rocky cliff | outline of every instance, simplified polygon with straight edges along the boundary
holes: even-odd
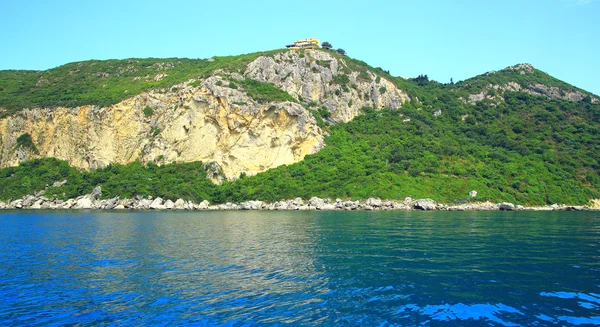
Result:
[[[327,109],[330,122],[348,122],[360,113],[363,106],[399,108],[409,97],[391,82],[378,76],[371,70],[328,52],[317,50],[301,51],[284,51],[265,54],[254,59],[241,70],[217,69],[207,76],[195,78],[171,87],[144,92],[107,107],[89,105],[72,108],[65,107],[25,109],[0,120],[0,167],[14,166],[25,160],[40,157],[55,157],[69,162],[72,166],[82,169],[95,169],[114,163],[125,164],[133,161],[162,163],[200,161],[208,165],[209,177],[218,183],[222,177],[235,180],[242,173],[252,175],[280,165],[301,161],[305,155],[317,152],[324,146],[323,132],[308,109]],[[243,82],[249,80],[271,83],[291,95],[288,101],[258,101],[250,96]],[[19,137],[31,135],[30,147],[19,143]]]
[[[201,81],[199,86],[193,87],[187,82],[164,92],[156,91],[141,94],[109,107],[83,106],[75,108],[30,109],[0,120],[0,163],[2,167],[17,165],[21,161],[37,157],[54,157],[67,161],[73,166],[84,169],[94,169],[113,163],[125,164],[133,161],[162,163],[175,162],[202,161],[210,165],[211,177],[216,183],[221,175],[233,180],[243,173],[252,175],[270,168],[299,161],[306,155],[316,152],[324,146],[322,132],[309,112],[299,104],[291,102],[271,103],[258,103],[241,90],[219,85],[223,85],[221,76],[213,76]],[[29,133],[37,150],[17,145],[17,138],[25,133]]]
[[[300,101],[326,107],[335,122],[348,122],[361,113],[362,107],[371,107],[378,109],[385,107],[396,109],[400,108],[403,102],[410,100],[407,94],[396,87],[394,83],[377,75],[365,67],[357,64],[349,59],[339,58],[329,52],[318,50],[307,50],[303,52],[293,51],[276,53],[271,56],[261,56],[248,65],[245,76],[260,81],[273,83]]]

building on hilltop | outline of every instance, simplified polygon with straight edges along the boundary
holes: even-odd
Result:
[[[318,39],[314,38],[306,38],[308,39],[303,39],[295,41],[294,43],[290,45],[286,45],[286,48],[295,50],[304,49],[309,49],[320,48],[320,42]]]

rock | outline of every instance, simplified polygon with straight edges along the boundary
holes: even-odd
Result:
[[[245,76],[259,81],[272,83],[292,96],[297,99],[302,98],[317,102],[318,106],[325,106],[331,114],[331,119],[340,122],[348,122],[361,113],[361,108],[366,106],[374,108],[388,107],[392,109],[399,109],[404,102],[409,100],[408,94],[399,89],[390,81],[383,77],[379,77],[372,73],[347,72],[348,67],[345,61],[337,58],[325,51],[317,50],[307,50],[301,55],[296,51],[278,53],[273,56],[261,56],[249,64],[245,72]],[[347,76],[353,88],[349,90],[334,81],[343,74]],[[360,96],[367,93],[368,97]]]
[[[78,202],[74,199],[68,199],[68,200],[61,204],[61,208],[64,209],[70,209],[75,206],[75,204]]]
[[[169,199],[166,201],[165,201],[164,205],[167,210],[172,210],[174,207],[174,202]]]
[[[194,204],[190,201],[188,201],[184,203],[184,210],[194,210]]]
[[[53,183],[52,186],[53,187],[60,187],[66,184],[67,182],[66,178],[65,180],[59,182],[59,181]]]
[[[478,193],[477,191],[473,190],[469,192],[469,197],[472,198],[476,197]]]
[[[396,210],[410,210],[411,208],[403,203],[393,202],[393,209]]]
[[[334,210],[336,209],[335,205],[328,203],[330,204],[324,204],[321,208],[320,210]]]
[[[414,201],[412,206],[414,209],[421,210],[436,210],[437,207],[436,202],[431,199],[427,198],[425,199],[419,199],[415,201]]]
[[[166,209],[164,205],[163,204],[163,199],[159,197],[157,197],[157,198],[153,200],[149,207],[150,209],[157,210],[162,210]]]
[[[42,203],[43,205],[44,201],[40,199],[41,200],[38,200],[33,204],[29,207],[32,209],[41,209],[42,207]]]
[[[511,203],[505,202],[501,202],[498,208],[498,209],[502,211],[511,211],[515,210],[515,205]]]
[[[149,208],[153,201],[149,199],[143,199],[139,201],[136,202],[138,203],[134,205],[134,209],[149,209]]]
[[[309,206],[319,209],[323,207],[325,205],[325,201],[324,200],[317,197],[312,197],[309,201]]]
[[[75,209],[92,209],[94,205],[92,199],[91,195],[87,195],[77,199],[75,205],[72,207]]]
[[[106,209],[109,210],[114,208],[118,205],[119,201],[119,197],[114,197],[116,198],[109,199],[105,201],[104,202],[102,205],[102,209]]]
[[[102,186],[96,186],[92,191],[90,194],[92,198],[96,200],[99,199],[102,194],[101,187]]]
[[[195,209],[200,210],[205,210],[209,208],[210,204],[210,202],[206,200],[202,200],[195,208]]]
[[[368,205],[374,208],[378,208],[382,206],[382,201],[380,199],[370,198],[366,201],[366,205]]]
[[[242,210],[258,210],[262,209],[264,203],[261,201],[246,201],[248,202],[243,202],[239,204],[239,209]]]
[[[23,199],[21,205],[23,206],[21,207],[27,208],[31,206],[36,200],[36,197],[35,197],[31,195],[26,195]]]
[[[185,208],[185,201],[182,199],[180,198],[176,200],[174,204],[174,209],[177,210],[184,210]]]
[[[119,204],[112,209],[117,210],[124,210],[125,208],[126,207],[122,204]]]
[[[234,210],[238,209],[238,206],[235,204],[230,202],[226,202],[228,203],[222,204],[217,205],[217,209],[220,210]]]

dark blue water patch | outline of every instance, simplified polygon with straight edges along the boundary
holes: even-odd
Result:
[[[263,326],[267,325],[330,326],[499,326],[600,325],[600,218],[598,212],[524,213],[477,212],[165,212],[90,212],[0,212],[0,326],[69,325],[146,326]]]

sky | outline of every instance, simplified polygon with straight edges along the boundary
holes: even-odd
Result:
[[[168,1],[148,0],[0,0],[0,69],[25,69],[44,70],[71,62],[93,59],[154,58],[174,57],[197,58],[240,54],[281,48],[297,39],[313,37],[330,42],[334,48],[342,48],[352,57],[389,71],[393,76],[414,77],[422,73],[439,82],[459,81],[493,70],[499,70],[518,63],[529,63],[555,77],[600,96],[600,0],[419,0],[303,1],[172,0]]]

